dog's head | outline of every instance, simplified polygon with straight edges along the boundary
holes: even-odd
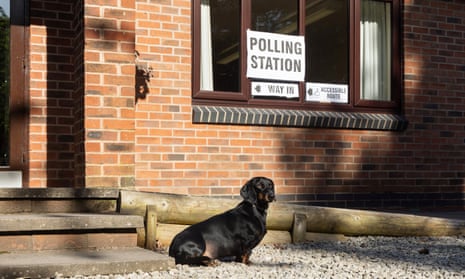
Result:
[[[268,203],[276,200],[273,181],[271,179],[264,177],[254,177],[247,182],[241,189],[240,193],[244,200],[248,201],[253,204],[258,204],[267,207]]]

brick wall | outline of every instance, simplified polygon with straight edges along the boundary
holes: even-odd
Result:
[[[404,132],[331,129],[309,129],[245,126],[192,124],[191,87],[191,0],[86,1],[84,6],[83,89],[75,88],[74,113],[79,116],[79,99],[83,104],[83,120],[74,119],[73,133],[76,144],[68,141],[58,150],[46,147],[57,143],[58,116],[53,118],[43,103],[37,103],[32,112],[31,140],[31,167],[39,171],[31,171],[31,186],[53,186],[57,174],[70,172],[73,156],[63,164],[64,168],[50,171],[43,161],[76,148],[76,165],[81,164],[85,179],[76,171],[76,185],[122,187],[132,187],[143,190],[202,195],[237,195],[242,184],[252,176],[263,175],[271,177],[275,181],[279,200],[342,207],[376,207],[399,208],[464,207],[465,177],[465,119],[465,75],[465,5],[460,1],[404,1],[404,62],[404,112],[410,124]],[[31,45],[42,45],[42,51],[31,51],[31,101],[59,102],[57,95],[45,96],[51,90],[50,77],[46,73],[35,77],[34,65],[44,67],[44,53],[51,53],[53,46],[43,39],[46,28],[61,28],[38,22],[31,27]],[[60,116],[67,120],[73,110],[63,109]],[[79,74],[72,75],[72,69],[69,77],[79,81]]]
[[[135,1],[85,1],[85,48],[84,52],[85,70],[84,111],[84,125],[85,133],[84,148],[86,165],[85,170],[85,186],[92,187],[100,186],[121,187],[134,186],[134,142],[135,130],[134,109],[135,99],[134,95],[135,85]]]
[[[191,73],[190,8],[191,2],[183,0],[177,1],[136,1],[137,18],[136,23],[136,48],[140,56],[137,63],[152,68],[152,75],[145,98],[139,98],[136,107],[136,185],[144,189],[203,194],[209,193],[208,187],[213,179],[200,164],[209,157],[208,153],[201,156],[200,148],[203,143],[196,137],[197,129],[208,129],[208,127],[194,127],[191,123],[190,89],[191,85],[190,77]],[[199,156],[197,161],[191,156]],[[236,178],[236,186],[240,183]]]
[[[435,205],[447,205],[457,203],[464,207],[465,177],[465,132],[464,128],[465,118],[465,7],[464,1],[418,1],[406,0],[404,4],[404,83],[405,113],[411,123],[410,127],[403,136],[398,137],[398,142],[403,143],[405,151],[411,154],[413,161],[410,168],[402,167],[404,177],[415,181],[413,190],[417,192],[426,192],[425,197],[436,198]],[[453,201],[455,198],[462,202]]]
[[[30,89],[30,121],[29,132],[30,136],[29,149],[29,160],[30,176],[29,187],[41,187],[72,186],[74,174],[74,139],[72,126],[74,122],[73,107],[74,74],[73,55],[74,34],[73,19],[73,1],[69,0],[64,1],[52,0],[38,1],[30,0],[30,55],[29,59]]]

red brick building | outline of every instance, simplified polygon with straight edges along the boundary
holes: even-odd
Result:
[[[166,0],[17,0],[0,2],[11,10],[2,16],[10,18],[9,105],[1,108],[7,114],[9,135],[2,139],[3,166],[0,173],[21,170],[23,187],[111,187],[199,195],[237,195],[241,185],[252,176],[268,176],[275,181],[279,200],[306,204],[356,208],[465,208],[465,5],[464,1],[400,0],[373,1],[363,0],[300,0],[292,4],[280,1]],[[248,54],[253,39],[264,43],[260,48],[265,56],[281,51],[277,59],[305,50],[305,79],[291,80],[294,74],[281,80],[251,75]],[[295,44],[284,50],[273,35],[277,33],[305,40],[305,47]],[[274,62],[263,67],[288,70],[287,60],[268,60]],[[263,32],[268,39],[248,37],[248,29]],[[281,94],[279,88],[284,88],[293,95],[289,97]]]

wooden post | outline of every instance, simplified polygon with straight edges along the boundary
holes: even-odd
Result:
[[[146,243],[145,236],[146,234],[145,229],[146,228],[142,227],[136,229],[137,235],[137,246],[141,248],[145,248],[145,241]]]
[[[302,242],[306,241],[307,223],[307,216],[304,214],[299,213],[295,213],[294,216],[294,220],[292,230],[292,242],[295,243]]]
[[[156,206],[154,205],[147,205],[146,216],[146,223],[145,244],[145,248],[151,250],[155,250],[157,245],[157,219]]]

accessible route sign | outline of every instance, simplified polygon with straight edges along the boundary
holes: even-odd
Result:
[[[305,41],[303,36],[286,35],[248,30],[247,31],[247,77],[252,78],[291,81],[304,81],[305,75]]]

